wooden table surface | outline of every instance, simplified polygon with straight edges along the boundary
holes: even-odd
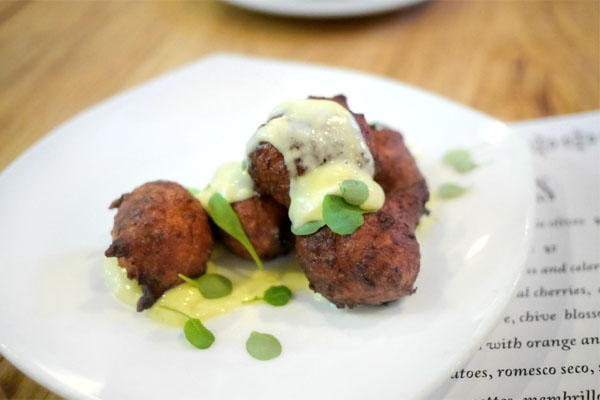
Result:
[[[508,121],[600,109],[600,10],[598,1],[450,1],[436,0],[397,12],[364,18],[335,20],[305,20],[268,16],[237,9],[217,1],[169,2],[0,2],[0,171],[46,133],[84,109],[121,91],[213,52],[232,52],[347,67],[404,81]],[[59,398],[25,376],[0,356],[0,399]]]

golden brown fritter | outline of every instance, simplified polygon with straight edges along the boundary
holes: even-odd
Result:
[[[418,181],[423,180],[423,178],[412,155],[405,146],[403,138],[401,134],[393,130],[386,129],[372,131],[373,156],[378,167],[374,178],[380,185],[386,193],[396,192],[401,191]]]
[[[310,282],[310,287],[323,295],[339,307],[353,307],[359,304],[383,304],[414,293],[414,285],[420,266],[419,246],[414,233],[429,196],[425,181],[404,143],[400,134],[392,131],[373,131],[373,152],[380,166],[375,178],[386,191],[386,199],[383,207],[375,213],[364,214],[365,222],[354,234],[340,236],[325,226],[313,235],[296,237],[296,250],[299,261]]]
[[[293,242],[293,236],[290,230],[290,223],[287,213],[287,209],[269,196],[256,196],[245,200],[232,203],[232,207],[238,216],[244,230],[256,252],[261,260],[269,260],[286,253],[290,250]],[[217,234],[228,249],[235,254],[245,259],[252,260],[251,256],[242,244],[236,239],[217,227]]]
[[[254,151],[249,154],[248,172],[255,182],[257,192],[266,195],[270,195],[278,202],[286,207],[290,205],[289,189],[290,179],[286,164],[282,153],[277,150],[274,146],[267,142],[260,142]],[[339,95],[332,98],[318,97],[308,97],[312,99],[331,100],[337,102],[351,112],[360,128],[361,132],[368,147],[371,148],[371,129],[362,114],[352,113],[348,107],[345,96]],[[305,172],[300,159],[296,163],[296,172],[300,177]]]
[[[322,294],[339,307],[353,307],[359,304],[382,304],[412,293],[420,265],[419,247],[414,234],[429,196],[425,181],[399,133],[389,130],[371,131],[362,115],[354,114],[375,160],[375,179],[386,192],[386,202],[380,211],[365,215],[365,223],[354,234],[341,236],[334,233],[326,226],[314,234],[297,237],[295,246],[299,261],[309,280],[312,289]],[[259,192],[270,194],[283,205],[289,206],[289,176],[283,156],[274,146],[263,142],[249,155],[249,171],[255,182]],[[344,96],[336,96],[335,101],[348,108]],[[301,168],[301,159],[296,165],[299,176],[304,172]]]
[[[289,190],[290,186],[290,180],[289,175],[283,154],[277,150],[274,146],[267,142],[260,142],[254,151],[249,154],[248,171],[255,183],[255,190],[259,193],[270,196],[275,199],[278,203],[288,208],[290,204]],[[303,172],[299,169],[299,175]]]
[[[118,257],[119,265],[126,269],[129,279],[137,279],[144,292],[138,301],[136,310],[141,311],[152,306],[157,299],[168,289],[182,282],[178,275],[180,273],[193,278],[206,272],[206,264],[213,248],[213,238],[206,211],[202,207],[199,201],[190,194],[188,190],[176,183],[165,181],[157,181],[144,184],[128,194],[123,195],[112,203],[109,208],[118,208],[112,232],[113,242],[104,254],[108,257]]]
[[[400,207],[398,203],[389,197],[378,212],[364,215],[365,222],[357,231],[350,235],[339,235],[332,232],[328,227],[324,227],[314,234],[296,237],[296,249],[298,258],[313,290],[320,293],[340,308],[346,306],[350,308],[360,304],[377,305],[392,301],[414,292],[413,286],[419,270],[420,260],[419,246],[414,235],[414,231],[405,220],[405,212]]]
[[[387,129],[372,131],[373,153],[377,167],[374,179],[383,189],[387,197],[391,197],[401,204],[410,225],[415,229],[419,222],[421,215],[428,212],[424,207],[429,198],[429,194],[425,180],[420,171],[413,156],[405,145],[402,135],[395,131]]]

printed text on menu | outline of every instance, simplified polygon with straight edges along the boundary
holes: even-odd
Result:
[[[433,394],[436,398],[454,399],[571,400],[600,400],[600,112],[544,119],[513,124],[512,128],[527,138],[530,144],[536,177],[536,223],[532,248],[515,296],[496,327],[480,345],[479,351],[462,367],[453,373],[446,384]]]

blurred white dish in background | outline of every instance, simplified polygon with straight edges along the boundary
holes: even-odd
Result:
[[[327,18],[336,18],[358,16],[364,16],[386,12],[410,6],[428,0],[223,0],[224,2],[250,10],[271,14],[300,17]]]

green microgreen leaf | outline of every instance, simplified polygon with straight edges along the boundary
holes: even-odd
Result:
[[[197,196],[202,190],[195,188],[188,188],[188,190],[193,196]]]
[[[189,318],[184,327],[184,333],[186,338],[191,344],[197,348],[202,349],[206,349],[210,347],[214,342],[215,338],[211,331],[204,326],[199,319],[193,318]]]
[[[454,168],[457,172],[462,173],[466,173],[474,169],[478,166],[472,159],[471,155],[469,151],[464,149],[458,149],[447,152],[443,158],[443,162],[448,165]]]
[[[440,198],[445,199],[451,199],[459,197],[466,193],[469,189],[456,184],[450,183],[446,183],[448,184],[443,184],[439,186],[437,193]]]
[[[244,171],[247,169],[247,160],[243,160],[241,164],[241,168],[243,172]]]
[[[190,316],[176,309],[166,306],[159,306],[162,308],[179,314],[187,318],[187,320],[184,326],[184,334],[189,343],[199,349],[207,349],[214,343],[215,339],[213,333],[204,326],[199,319],[190,317]]]
[[[260,270],[264,269],[261,261],[245,233],[238,217],[231,206],[223,196],[219,193],[214,193],[209,200],[209,208],[208,213],[217,225],[236,239],[246,248],[251,255]]]
[[[242,301],[242,304],[246,304],[261,300],[263,300],[268,303],[274,306],[282,306],[288,303],[292,296],[291,290],[287,287],[283,285],[278,286],[271,286],[264,292],[263,297],[256,296],[253,298]]]
[[[366,212],[357,206],[348,204],[342,197],[334,195],[326,195],[323,201],[322,213],[324,221],[333,232],[342,235],[350,234],[356,231],[364,222],[363,213]]]
[[[339,186],[343,197],[345,201],[351,205],[355,205],[358,206],[364,203],[368,199],[369,191],[368,186],[363,182],[359,180],[344,180]]]
[[[272,335],[253,331],[250,335],[246,342],[246,349],[249,354],[256,359],[261,360],[269,360],[275,358],[281,354],[282,347],[279,341]]]
[[[319,230],[319,229],[325,225],[325,221],[311,221],[297,228],[292,228],[292,233],[299,236],[312,234]]]
[[[282,285],[280,286],[272,286],[264,292],[264,300],[268,303],[274,306],[282,306],[288,303],[292,296],[292,292],[287,286]]]
[[[182,274],[177,275],[186,282],[196,287],[205,298],[212,299],[223,297],[229,295],[232,291],[232,282],[226,277],[219,274],[215,274],[207,273],[195,279],[190,278]]]

